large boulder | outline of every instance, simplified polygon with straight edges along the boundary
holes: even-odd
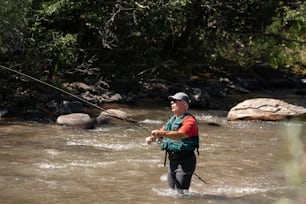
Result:
[[[241,120],[245,119],[252,120],[262,120],[271,121],[280,120],[293,117],[300,116],[305,116],[306,112],[306,108],[290,104],[278,99],[264,98],[256,98],[254,99],[249,99],[242,102],[238,104],[229,111],[227,117],[228,120]]]
[[[94,128],[94,122],[95,122],[88,114],[82,113],[71,113],[73,114],[60,115],[57,119],[56,123],[62,125],[64,125],[70,127],[77,127],[86,129],[90,129]]]

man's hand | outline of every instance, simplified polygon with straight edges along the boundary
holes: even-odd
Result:
[[[165,134],[165,132],[160,130],[153,130],[151,133],[152,136],[154,136],[154,138],[163,137]]]
[[[146,142],[149,146],[153,141],[154,143],[154,139],[155,140],[153,136],[149,136],[147,137],[146,138]]]

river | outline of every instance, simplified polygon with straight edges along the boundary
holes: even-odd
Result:
[[[200,154],[197,158],[198,162],[196,172],[208,184],[193,176],[190,192],[184,196],[178,195],[167,188],[166,174],[167,169],[163,165],[164,155],[158,144],[146,145],[145,141],[148,131],[134,124],[121,122],[100,126],[90,130],[63,127],[52,124],[0,120],[0,203],[51,203],[71,203],[75,204],[86,203],[170,203],[185,204],[189,203],[230,204],[256,204],[273,203],[282,198],[289,198],[296,199],[299,189],[288,181],[285,169],[292,156],[288,148],[290,136],[300,129],[301,140],[306,141],[305,136],[306,124],[297,122],[276,122],[242,121],[231,122],[226,120],[226,111],[208,110],[190,110],[199,121],[200,137]],[[171,114],[169,107],[155,105],[153,106],[140,106],[121,109],[136,117],[141,125],[149,129],[159,128]],[[220,126],[209,125],[204,121],[208,121],[220,124]]]

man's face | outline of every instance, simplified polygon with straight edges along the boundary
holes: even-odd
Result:
[[[173,113],[177,114],[181,114],[186,112],[186,102],[183,100],[176,100],[172,99],[171,102],[171,109]]]

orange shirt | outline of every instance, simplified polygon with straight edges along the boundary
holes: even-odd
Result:
[[[181,132],[187,133],[188,137],[197,136],[198,134],[198,129],[197,122],[195,118],[191,116],[188,117],[183,120],[183,124],[182,125],[179,129],[178,131]]]
[[[198,136],[198,129],[197,122],[195,118],[191,116],[188,116],[188,117],[184,119],[182,125],[179,129],[178,131],[181,132],[183,132],[187,134],[189,136],[187,137]],[[159,130],[164,130],[164,125],[163,127]]]

